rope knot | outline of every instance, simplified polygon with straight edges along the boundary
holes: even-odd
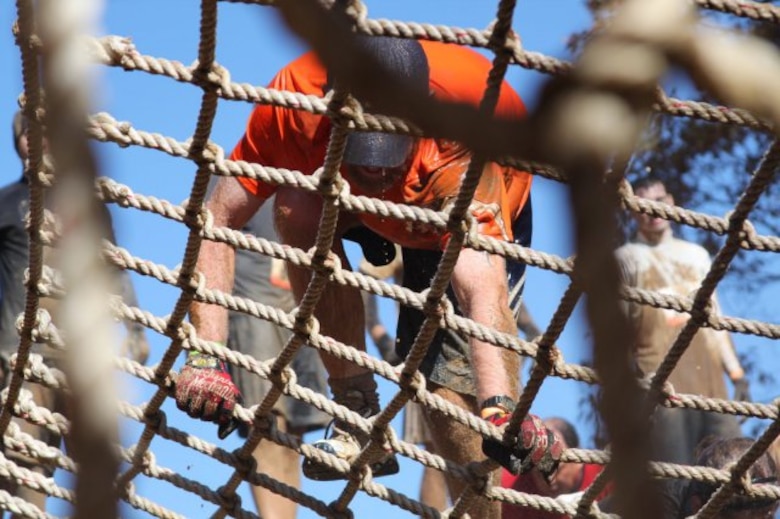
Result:
[[[187,69],[192,73],[193,82],[204,88],[210,87],[224,91],[230,91],[231,76],[228,69],[224,68],[215,61],[211,63],[209,68],[201,66],[200,61],[196,59]]]
[[[249,454],[244,453],[243,449],[239,448],[233,451],[233,455],[235,459],[235,463],[234,466],[237,471],[242,474],[245,478],[257,472],[257,462],[255,458]]]
[[[190,207],[190,199],[188,198],[182,201],[180,205],[185,210],[184,221],[190,228],[196,228],[200,230],[202,236],[204,231],[213,227],[213,216],[203,203],[200,206]]]
[[[672,383],[666,380],[660,389],[658,396],[665,400],[669,400],[673,402],[678,402],[682,399],[676,394],[676,391]],[[642,378],[638,379],[638,384],[641,389],[648,392],[652,389],[652,381],[656,374],[654,371]]]
[[[565,361],[563,353],[557,345],[553,344],[549,349],[545,358],[545,363],[549,362],[548,373],[552,373],[555,368],[565,366]]]
[[[328,515],[333,519],[354,519],[354,513],[349,508],[345,509],[341,509],[338,501],[333,501],[328,505],[328,509],[331,510],[331,514]]]
[[[45,188],[51,188],[54,184],[54,178],[53,167],[47,157],[44,157],[40,169],[34,172],[27,172],[28,179],[30,179],[33,183]]]
[[[420,371],[416,370],[410,378],[409,376],[408,388],[414,392],[415,398],[418,401],[422,401],[422,397],[426,396],[427,390],[427,383],[426,379]]]
[[[43,358],[40,354],[30,353],[27,360],[24,370],[25,374],[30,374],[30,378],[43,379],[49,373],[49,369],[44,363]],[[16,353],[11,356],[9,360],[9,364],[12,370],[16,368],[17,358],[18,358]],[[26,380],[29,377],[25,376]]]
[[[25,388],[20,388],[16,402],[14,402],[14,409],[20,416],[24,417],[36,411],[36,407],[32,393],[32,392]],[[3,393],[2,399],[4,403],[7,398],[7,388]]]
[[[297,383],[297,376],[293,369],[289,366],[285,366],[280,370],[275,370],[273,367],[277,359],[278,358],[272,358],[265,362],[269,368],[269,379],[278,389],[283,390]]]
[[[224,91],[229,91],[230,89],[231,80],[230,71],[216,62],[211,65],[211,69],[208,73],[207,78],[212,82],[217,85]]]
[[[742,494],[746,493],[752,487],[751,478],[747,472],[740,473],[735,471],[738,461],[733,461],[727,464],[721,469],[728,472],[730,482],[734,487],[735,493]]]
[[[506,38],[502,41],[496,41],[495,28],[498,22],[498,18],[495,18],[487,25],[484,31],[487,35],[491,45],[494,49],[497,48],[505,50],[519,51],[522,50],[522,41],[518,33],[511,28],[507,31]]]
[[[257,415],[253,416],[251,423],[254,432],[261,435],[264,438],[271,438],[277,434],[278,430],[276,416],[272,411],[263,415]],[[255,406],[255,411],[260,406]]]
[[[330,250],[324,255],[318,254],[316,247],[312,247],[306,253],[310,260],[312,268],[317,272],[326,274],[329,276],[335,272],[342,270],[341,258]]]
[[[201,156],[207,161],[216,164],[223,164],[225,159],[224,149],[213,141],[207,141]]]
[[[156,458],[153,452],[147,449],[148,450],[144,450],[141,456],[141,468],[146,469],[154,469],[156,466]],[[133,444],[128,450],[128,454],[131,459],[137,456],[138,444]]]
[[[742,227],[739,233],[743,236],[743,240],[748,242],[756,239],[758,235],[753,224],[749,220],[745,219],[742,224]],[[734,215],[734,210],[730,210],[723,216],[727,223],[729,230],[732,224],[731,222]]]
[[[194,290],[195,294],[203,298],[207,289],[206,284],[206,277],[201,271],[195,270],[188,280],[188,287]],[[181,269],[181,265],[177,265],[177,267],[171,272],[176,280],[177,286],[184,287],[183,280],[181,277],[182,274]]]
[[[183,348],[190,350],[195,349],[195,345],[199,339],[198,338],[196,329],[189,321],[182,321],[180,324],[176,334],[176,339],[182,341]]]
[[[113,62],[117,63],[125,70],[136,69],[135,61],[140,55],[131,39],[127,37],[109,36],[101,39],[101,49],[105,52],[107,57]]]
[[[478,235],[477,222],[470,210],[466,211],[461,218],[453,218],[452,214],[455,207],[455,203],[447,203],[441,211],[446,222],[446,228],[449,233],[453,235],[462,235],[464,238],[464,244],[474,244],[477,240]]]
[[[334,116],[346,121],[347,122],[351,121],[354,123],[354,127],[359,130],[367,129],[368,125],[364,116],[365,112],[363,107],[357,99],[350,95],[349,95],[342,102]],[[330,102],[328,103],[329,109],[331,108]]]
[[[153,412],[145,412],[143,416],[143,420],[146,424],[154,429],[159,433],[161,431],[167,429],[167,417],[164,411],[158,409]]]
[[[125,208],[131,207],[131,202],[135,196],[133,190],[128,186],[123,184],[119,184],[110,179],[105,177],[100,177],[96,183],[96,188],[100,197],[105,201],[112,201]]]
[[[313,316],[309,316],[304,319],[302,315],[299,315],[300,307],[296,307],[288,314],[290,319],[293,321],[293,331],[308,338],[318,335],[320,330],[320,325],[318,320]]]
[[[395,450],[394,447],[399,445],[397,435],[392,427],[389,425],[383,428],[372,427],[372,437],[381,447],[381,451],[386,451],[389,449]]]
[[[318,192],[326,199],[334,201],[337,206],[341,205],[341,201],[347,198],[351,193],[349,185],[339,174],[331,179],[324,179],[324,168],[320,167],[310,177],[312,181],[317,188]]]
[[[235,517],[239,517],[242,516],[241,503],[241,497],[233,491],[229,491],[225,486],[220,486],[217,491],[219,506],[231,515]]]
[[[39,224],[38,230],[36,234],[39,240],[39,242],[45,245],[53,245],[60,236],[61,238],[63,231],[63,227],[60,221],[53,212],[45,208],[42,213],[42,218]],[[27,230],[31,230],[33,226],[30,212],[25,217],[25,226]]]
[[[420,296],[423,301],[423,307],[422,309],[426,316],[437,316],[440,322],[441,322],[446,315],[454,315],[454,307],[445,294],[442,294],[440,298],[436,299],[431,296],[431,288],[429,287],[420,292]]]
[[[120,147],[125,148],[129,147],[132,143],[131,134],[133,132],[133,128],[131,124],[125,120],[121,122],[117,122],[115,126],[116,129],[120,134],[123,138],[118,143]]]

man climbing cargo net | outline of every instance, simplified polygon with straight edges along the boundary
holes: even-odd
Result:
[[[17,321],[19,346],[10,363],[0,422],[4,438],[3,477],[15,485],[73,502],[76,516],[114,516],[118,499],[157,517],[177,517],[175,503],[155,502],[135,492],[138,475],[161,480],[217,506],[215,516],[256,516],[242,506],[236,490],[243,481],[262,486],[326,517],[346,517],[358,491],[422,517],[496,516],[499,503],[579,517],[604,517],[595,500],[610,487],[609,512],[625,517],[661,517],[652,479],[686,479],[710,485],[697,517],[716,517],[738,499],[771,508],[780,495],[776,480],[752,471],[780,432],[776,406],[678,393],[667,381],[700,328],[778,339],[778,325],[720,315],[710,304],[715,290],[739,250],[779,252],[780,237],[758,234],[747,219],[777,171],[778,145],[769,148],[727,218],[718,218],[636,196],[623,176],[652,111],[773,132],[780,119],[780,64],[776,50],[751,39],[727,40],[698,24],[695,7],[777,22],[778,9],[752,2],[625,1],[590,38],[575,64],[524,51],[511,28],[515,3],[500,1],[495,22],[485,31],[371,19],[362,2],[274,2],[287,23],[317,53],[287,66],[268,89],[235,83],[215,60],[217,1],[202,1],[198,60],[191,66],[145,55],[124,37],[90,37],[95,3],[17,0],[16,33],[24,82],[22,111],[26,119],[29,253],[24,311]],[[614,253],[615,216],[620,208],[725,235],[725,241],[694,293],[688,298],[621,285]],[[194,134],[184,142],[136,128],[105,113],[89,115],[88,70],[92,62],[194,84],[203,90]],[[651,419],[657,406],[766,419],[771,424],[728,466],[689,466],[651,461]],[[196,172],[187,202],[175,205],[98,175],[83,134],[124,147],[143,147],[193,161]],[[528,411],[549,376],[599,385],[601,417],[609,439],[609,450],[561,449],[556,436]],[[92,216],[102,203],[145,211],[186,226],[188,235],[180,265],[174,269],[139,257],[111,242]],[[569,184],[577,248],[572,260],[529,248],[523,224],[532,174]],[[398,368],[366,354],[362,327],[335,326],[333,311],[354,316],[360,290],[389,298],[418,313]],[[546,331],[532,342],[520,340],[506,318],[527,264],[569,277],[569,285]],[[429,271],[428,286],[394,285],[348,269],[340,241],[359,224],[404,247],[405,271]],[[287,262],[297,305],[292,312],[230,294],[233,253],[237,248]],[[632,335],[621,301],[688,314],[655,372],[640,380],[631,359]],[[344,481],[339,498],[329,503],[259,473],[251,455],[261,441],[271,441],[301,453],[309,478]],[[575,500],[561,500],[500,487],[493,476],[500,465],[513,472],[550,478],[560,463],[595,463],[606,467]],[[294,332],[279,355],[266,361],[224,347],[227,310],[248,314]],[[453,505],[442,513],[382,484],[379,475],[396,472],[400,456],[447,473]],[[157,465],[151,445],[158,436],[229,466],[229,476],[217,490]],[[450,429],[473,443],[429,452],[398,439],[389,423],[412,398],[438,419],[442,444]],[[282,394],[306,403],[335,418],[335,435],[310,445],[274,426],[271,411]],[[178,298],[167,316],[159,317],[114,295],[110,269],[134,272],[178,289]],[[158,365],[110,356],[111,318],[138,324],[170,339]],[[220,439],[241,423],[252,431],[233,453],[169,425],[161,408],[169,397],[192,416],[218,423]],[[448,386],[430,360],[441,329],[453,330],[467,341],[471,390]],[[209,138],[220,99],[245,101],[257,105],[246,134],[231,156]],[[593,368],[566,363],[555,344],[583,295],[593,338]],[[553,75],[537,105],[526,118],[503,80],[509,66],[517,65]],[[670,98],[657,86],[671,64],[680,65],[729,108]],[[333,400],[299,384],[291,363],[304,348],[318,349],[328,370]],[[280,243],[236,230],[274,192]],[[438,79],[477,58],[463,47],[488,48],[493,58],[479,66],[481,83],[467,93]],[[271,382],[271,388],[258,405],[243,407],[225,364]],[[112,375],[118,370],[152,386],[152,396],[141,406],[117,398]],[[12,452],[75,474],[74,491],[15,462]],[[64,394],[67,413],[52,412],[21,386],[27,380]],[[0,506],[21,516],[48,517],[16,492],[0,489]],[[67,450],[46,445],[26,433],[13,416],[65,436]],[[126,446],[119,441],[118,414],[140,423],[143,431]],[[398,385],[387,406],[379,406],[374,376]],[[515,380],[520,356],[535,360],[529,379],[520,390]],[[60,352],[64,360],[53,368],[36,351],[38,343]],[[284,162],[284,146],[298,146],[298,163]],[[442,181],[452,164],[458,165],[456,183]],[[369,254],[381,242],[357,240]],[[434,258],[407,252],[418,248],[436,251]],[[183,353],[188,358],[178,374],[172,368]]]

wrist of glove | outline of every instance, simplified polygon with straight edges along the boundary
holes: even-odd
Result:
[[[197,352],[190,352],[185,363],[176,380],[175,395],[177,407],[192,417],[213,422],[218,424],[218,435],[220,439],[224,439],[237,428],[238,422],[233,417],[233,411],[236,404],[242,402],[242,397],[225,367],[224,363],[215,357]]]
[[[485,455],[497,462],[514,475],[524,474],[535,468],[549,481],[557,469],[563,450],[563,443],[559,436],[545,426],[539,417],[529,414],[523,420],[517,437],[506,439],[502,442],[498,442],[492,439],[483,439],[482,450]],[[483,418],[499,428],[503,433],[510,420],[514,406],[513,402],[510,410],[489,406],[496,411]]]
[[[753,399],[751,397],[749,383],[747,379],[743,377],[737,380],[733,381],[734,391],[733,399],[737,401],[750,401]]]

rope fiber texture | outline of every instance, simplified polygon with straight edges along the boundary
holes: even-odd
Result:
[[[484,30],[370,18],[363,2],[239,0],[279,9],[288,25],[333,67],[353,62],[353,33],[439,41],[486,49],[493,53],[492,68],[479,109],[443,105],[395,83],[377,86],[384,116],[365,112],[340,85],[323,98],[233,82],[229,71],[216,63],[218,1],[201,1],[198,55],[193,65],[142,54],[127,36],[77,35],[78,44],[95,64],[136,74],[140,72],[200,87],[201,100],[192,135],[185,142],[120,121],[109,113],[81,114],[88,138],[125,147],[140,147],[191,161],[195,169],[186,202],[177,204],[131,188],[107,177],[95,177],[90,196],[128,211],[142,211],[187,228],[187,238],[179,265],[171,269],[104,240],[94,244],[107,264],[145,276],[179,292],[169,314],[160,317],[111,295],[107,305],[114,319],[136,323],[170,340],[159,363],[149,368],[125,358],[113,358],[112,368],[154,388],[151,398],[142,405],[116,401],[117,415],[142,424],[142,432],[131,447],[113,443],[113,455],[124,464],[106,479],[118,499],[157,518],[180,517],[171,503],[156,503],[135,493],[139,475],[168,484],[216,506],[214,517],[258,517],[243,506],[236,490],[243,481],[262,486],[326,517],[347,518],[358,491],[423,517],[466,517],[476,500],[492,500],[579,517],[609,517],[594,502],[609,480],[615,481],[616,508],[623,517],[657,518],[647,482],[651,478],[690,479],[720,485],[697,517],[712,518],[734,493],[757,498],[780,498],[778,485],[744,483],[749,468],[780,434],[778,405],[731,401],[679,393],[666,381],[696,332],[703,327],[778,340],[779,324],[714,314],[707,303],[738,252],[780,253],[780,237],[757,234],[748,217],[776,173],[780,149],[773,143],[729,215],[719,217],[636,197],[617,164],[627,164],[650,113],[747,127],[772,134],[780,124],[780,96],[750,96],[751,91],[780,92],[780,68],[760,69],[741,58],[758,49],[749,38],[728,49],[697,22],[697,8],[773,23],[780,22],[780,8],[752,1],[627,0],[586,46],[581,58],[572,63],[524,49],[511,28],[516,2],[500,0],[494,23]],[[604,464],[607,468],[575,504],[488,485],[484,477],[498,466],[493,461],[462,466],[400,440],[390,424],[411,399],[498,441],[498,429],[428,391],[418,369],[436,330],[443,327],[536,360],[508,429],[515,434],[549,376],[600,386],[603,393],[602,417],[612,440],[610,451],[568,449],[563,461]],[[38,342],[67,351],[70,332],[39,306],[39,298],[69,299],[59,271],[43,262],[43,246],[57,246],[62,236],[55,225],[64,215],[44,209],[43,198],[54,182],[43,144],[44,121],[60,113],[48,103],[63,85],[41,76],[37,61],[52,52],[33,20],[47,2],[17,0],[16,36],[24,88],[21,101],[28,120],[30,200],[29,211],[30,260],[26,275],[26,307],[18,322],[20,340],[8,386],[2,393],[0,428],[6,448],[82,478],[83,469],[70,455],[30,437],[11,418],[16,416],[66,436],[73,434],[73,420],[37,404],[21,385],[25,379],[70,395],[82,391],[70,372],[47,366],[31,347]],[[351,194],[339,171],[348,134],[360,130],[434,136],[463,141],[474,153],[453,207],[445,213]],[[489,252],[566,277],[569,285],[543,335],[530,343],[454,314],[445,292],[462,247]],[[567,258],[477,235],[469,225],[468,210],[484,163],[491,160],[528,169],[532,174],[570,185],[577,253]],[[712,268],[693,297],[680,297],[620,286],[609,240],[618,210],[655,216],[726,237]],[[254,425],[252,435],[232,453],[167,424],[163,404],[172,397],[176,376],[173,366],[183,351],[205,352],[274,384],[260,405],[236,408],[235,419]],[[227,159],[211,135],[220,100],[272,105],[328,116],[334,122],[324,164],[315,175]],[[420,293],[346,269],[331,256],[340,211],[417,222],[452,232],[431,287]],[[212,176],[246,177],[318,194],[324,201],[315,247],[306,251],[217,226],[203,206]],[[366,291],[423,311],[426,317],[402,369],[394,367],[320,333],[314,313],[325,286],[331,283]],[[657,405],[764,419],[770,425],[736,464],[726,470],[661,463],[647,459],[649,417]],[[209,288],[195,266],[204,239],[279,259],[312,271],[313,277],[294,313]],[[368,369],[399,387],[380,414],[369,420],[298,384],[290,363],[305,345]],[[279,357],[264,362],[199,338],[185,317],[192,303],[209,303],[264,319],[294,333]],[[368,434],[371,439],[352,466],[273,427],[270,410],[282,394],[298,399]],[[628,329],[619,309],[621,300],[691,315],[658,372],[649,380],[632,379],[627,361]],[[442,513],[373,480],[369,467],[386,445],[410,460],[444,472],[468,484],[451,508]],[[261,440],[273,441],[345,474],[346,480],[337,500],[327,503],[258,472],[250,454]],[[527,121],[498,122],[491,119],[500,83],[509,68],[518,66],[549,75],[551,85]],[[230,467],[230,476],[216,489],[158,464],[151,446],[158,437]],[[658,86],[667,68],[634,66],[627,72],[611,62],[628,48],[649,63],[678,63],[719,98],[723,106],[670,97]],[[555,345],[579,301],[584,299],[593,336],[595,368],[568,363]],[[0,455],[0,477],[66,501],[80,504],[86,497],[83,485],[68,490]],[[25,501],[0,490],[0,508],[27,517],[52,517]],[[591,132],[589,120],[612,117],[610,129]],[[378,63],[367,62],[364,67],[382,72]]]

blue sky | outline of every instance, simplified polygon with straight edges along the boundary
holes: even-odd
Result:
[[[106,111],[119,121],[128,121],[137,129],[162,133],[183,142],[194,130],[201,92],[197,87],[143,73],[101,68],[101,89],[94,101],[94,111]],[[264,86],[279,68],[305,50],[270,8],[222,2],[219,7],[217,62],[231,71],[231,81]],[[180,0],[107,1],[102,33],[131,37],[139,53],[191,64],[197,57],[199,2]],[[103,173],[143,194],[178,203],[187,198],[195,170],[194,164],[153,151],[98,144],[96,148]],[[573,31],[588,26],[590,19],[581,0],[532,0],[519,3],[514,25],[527,50],[564,57],[566,40]],[[119,244],[139,256],[172,268],[181,262],[186,235],[184,227],[154,215],[112,207]],[[368,1],[369,16],[482,29],[494,18],[494,4],[461,0],[398,0]],[[0,47],[6,72],[0,79],[0,142],[6,143],[0,156],[0,183],[4,184],[17,179],[21,169],[11,146],[10,122],[21,88],[19,54],[10,29],[16,13],[8,2],[0,14]],[[562,186],[539,178],[534,186],[535,224],[533,248],[566,257],[573,253],[567,190]],[[226,482],[232,471],[207,457],[158,438],[151,444],[158,464],[215,489]],[[576,422],[588,447],[590,434],[577,405],[585,387],[581,383],[553,379],[546,381],[533,411],[543,416],[558,415]],[[531,267],[525,296],[532,314],[542,327],[547,325],[568,283],[566,278]],[[138,493],[190,518],[210,515],[216,507],[170,485],[140,476],[136,481]],[[229,151],[240,136],[252,106],[245,103],[220,101],[211,139]],[[159,316],[168,315],[179,292],[152,279],[134,276],[141,306]],[[169,424],[230,450],[240,446],[238,437],[218,441],[215,426],[191,420],[168,402],[164,405]],[[587,357],[588,342],[580,308],[558,342],[567,361],[579,363]],[[360,493],[352,504],[357,517],[404,517],[406,512]],[[416,499],[421,468],[403,459],[401,474],[379,481]],[[543,76],[514,66],[507,78],[531,107]],[[303,490],[327,502],[338,496],[343,484],[304,481]],[[150,387],[125,379],[127,398],[136,405],[151,396]],[[157,362],[170,342],[164,337],[149,333],[152,350],[150,363]],[[127,422],[123,441],[128,445],[138,440],[139,426]],[[741,351],[760,350],[763,340],[738,338]],[[382,315],[393,328],[393,304],[388,301],[382,303]],[[245,485],[241,490],[245,509],[254,510]],[[738,306],[722,293],[722,303],[728,313]],[[127,517],[146,517],[144,513],[126,507],[124,512]],[[393,393],[393,387],[380,386],[384,403]],[[302,519],[316,516],[303,507],[298,514]],[[63,512],[62,504],[52,500],[53,512]],[[768,395],[754,394],[760,400],[769,400]],[[57,475],[57,481],[66,482],[65,475]],[[393,425],[401,431],[400,418]]]

